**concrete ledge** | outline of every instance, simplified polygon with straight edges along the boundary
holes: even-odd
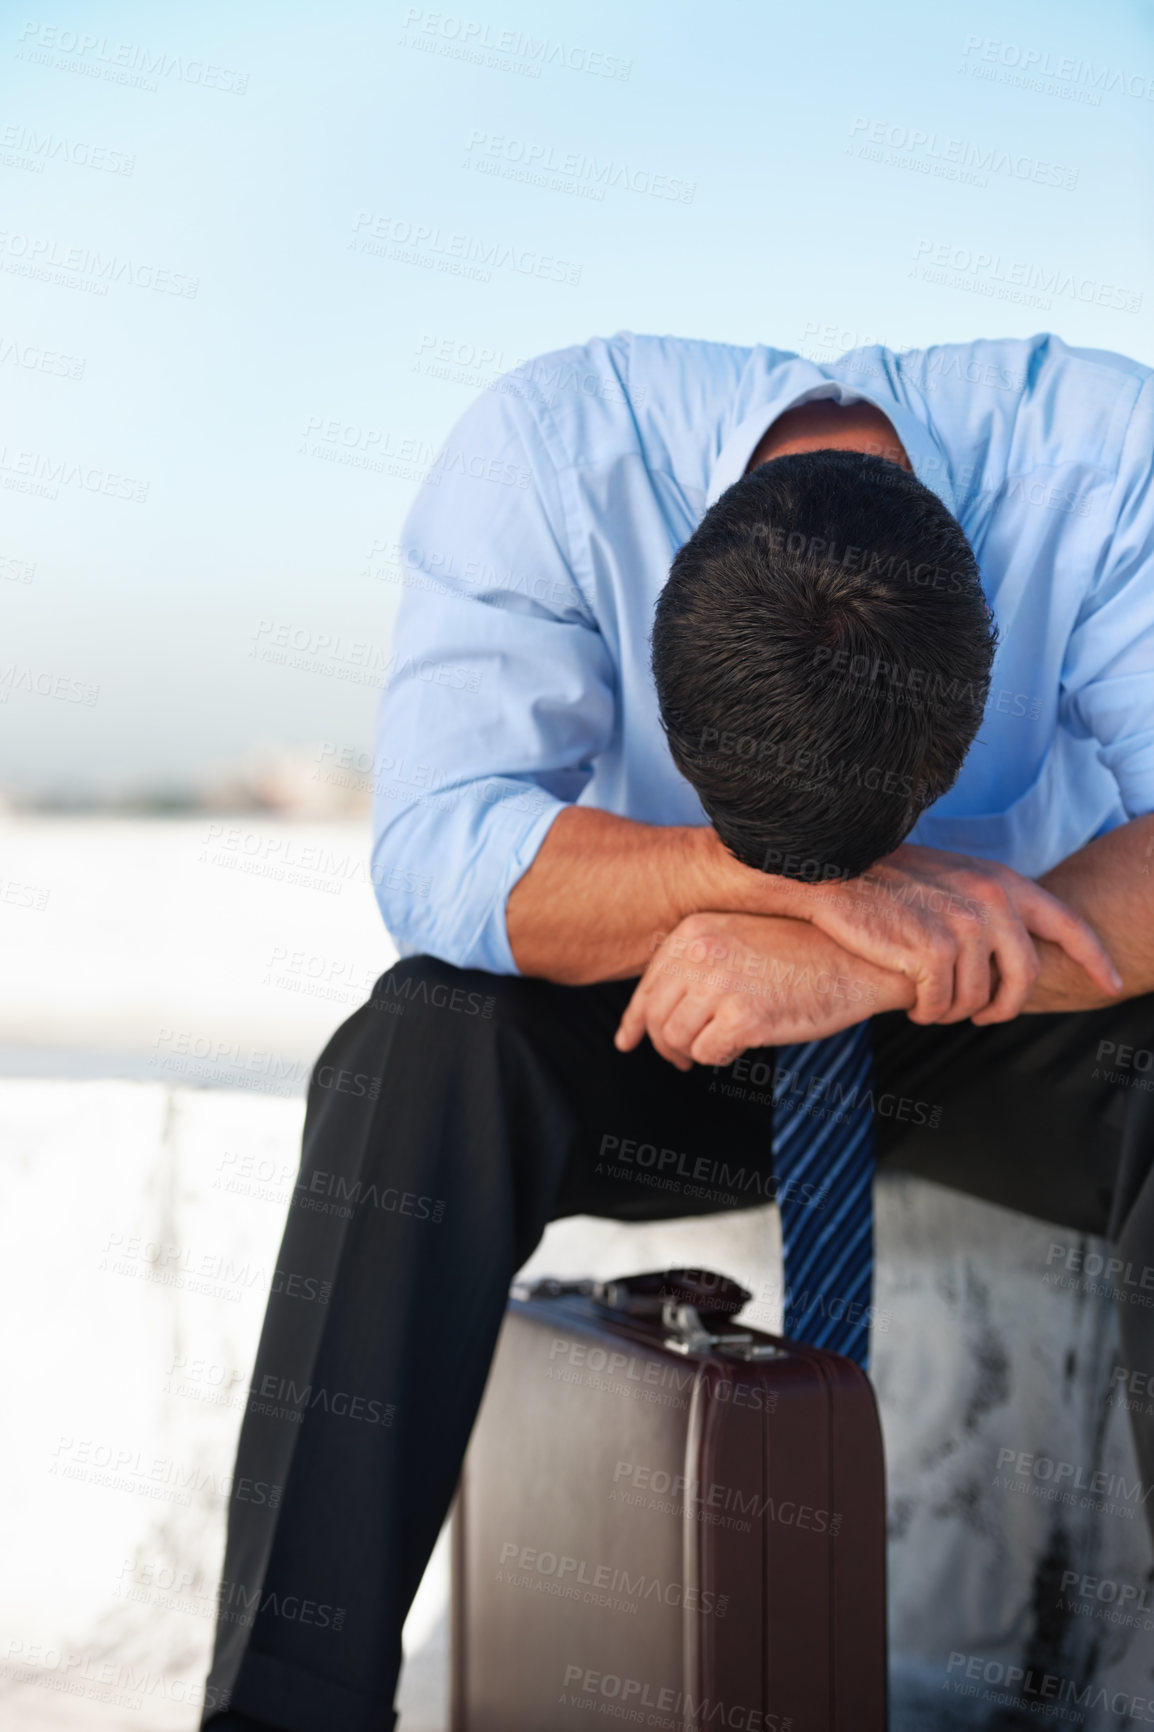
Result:
[[[8,1409],[20,1419],[0,1433],[9,1496],[0,1539],[9,1567],[0,1586],[0,1716],[21,1728],[192,1729],[207,1660],[223,1538],[224,1498],[244,1395],[298,1156],[302,1101],[245,1091],[192,1089],[151,1082],[0,1079],[0,1270],[5,1315],[23,1322],[6,1333]],[[1116,1353],[1115,1306],[1051,1252],[1070,1235],[912,1179],[889,1176],[878,1184],[878,1267],[874,1367],[886,1434],[890,1487],[894,1732],[1051,1722],[1105,1732],[1146,1714],[1133,1705],[1154,1696],[1154,1572],[1126,1411],[1107,1400]],[[636,1227],[582,1218],[554,1224],[528,1267],[538,1273],[609,1274],[681,1261],[713,1265],[755,1290],[750,1318],[772,1329],[781,1321],[777,1212],[769,1207],[734,1216]],[[435,1558],[408,1626],[403,1732],[445,1732],[444,1550]]]

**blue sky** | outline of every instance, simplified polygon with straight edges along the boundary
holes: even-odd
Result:
[[[1153,361],[1151,195],[1154,124],[1154,16],[1136,0],[884,7],[719,0],[711,7],[465,0],[458,12],[415,5],[229,6],[213,0],[196,7],[132,4],[11,14],[0,30],[5,97],[0,135],[0,480],[3,484],[0,785],[105,790],[183,779],[262,743],[369,745],[373,685],[265,663],[250,652],[279,629],[386,651],[399,590],[386,567],[419,467],[476,392],[516,359],[622,328],[770,343],[823,358],[869,340],[900,346],[1042,330]],[[325,459],[318,450],[389,459],[395,474]]]

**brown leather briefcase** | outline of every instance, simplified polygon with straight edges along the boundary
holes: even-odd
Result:
[[[885,1502],[881,1433],[870,1382],[851,1360],[744,1328],[734,1317],[750,1294],[709,1272],[676,1270],[605,1283],[539,1282],[514,1290],[463,1473],[454,1525],[453,1602],[453,1732],[562,1732],[605,1720],[682,1732],[884,1732],[886,1717]]]

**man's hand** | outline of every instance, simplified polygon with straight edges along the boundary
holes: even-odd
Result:
[[[693,1064],[724,1064],[748,1048],[812,1040],[835,1033],[878,1012],[913,1005],[915,988],[904,976],[849,954],[836,941],[804,921],[760,915],[711,912],[691,914],[660,942],[623,1016],[614,1042],[621,1051],[633,1050],[647,1031],[658,1053],[683,1071]]]
[[[1111,998],[1124,986],[1100,940],[1088,925],[1048,891],[1004,865],[914,845],[903,845],[856,880],[803,887],[791,914],[810,921],[847,950],[868,961],[906,976],[917,990],[910,1018],[918,1024],[951,1023],[969,1018],[978,1026],[1011,1020],[1021,1012],[1042,970],[1033,938],[1053,942]]]

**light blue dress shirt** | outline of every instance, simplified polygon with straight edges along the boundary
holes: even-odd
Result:
[[[955,786],[923,814],[910,840],[997,860],[1035,877],[1099,834],[1154,808],[1154,371],[1110,352],[1071,348],[1053,336],[941,346],[898,354],[875,345],[821,366],[783,350],[624,334],[539,358],[493,385],[461,418],[420,489],[397,554],[402,591],[390,678],[382,699],[374,774],[374,883],[384,920],[401,954],[428,953],[455,964],[515,974],[504,918],[506,901],[563,805],[574,801],[658,825],[706,823],[694,790],[673,765],[660,724],[648,646],[654,610],[672,559],[712,502],[741,475],[767,426],[787,408],[814,398],[867,399],[888,415],[918,475],[959,519],[975,552],[1001,636],[985,718]]]

